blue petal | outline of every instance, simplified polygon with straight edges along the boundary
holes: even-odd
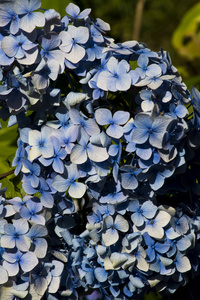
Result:
[[[123,173],[121,174],[122,182],[122,186],[124,189],[128,189],[133,190],[137,188],[138,184],[138,183],[137,179],[136,179],[134,174],[130,173]]]
[[[104,268],[103,268],[98,267],[94,269],[94,273],[96,278],[99,282],[105,282],[107,279],[107,275],[108,277],[107,273]]]
[[[114,225],[116,229],[122,232],[127,232],[129,228],[129,224],[127,220],[125,218],[118,214],[115,219]]]
[[[119,237],[119,235],[116,229],[115,229],[109,228],[111,229],[107,229],[105,233],[102,234],[102,238],[103,242],[106,246],[108,246],[112,245],[118,241]]]
[[[26,252],[21,258],[20,263],[20,265],[23,271],[25,272],[29,272],[38,264],[38,260],[34,253],[30,252]]]
[[[111,121],[112,123],[112,116],[111,111],[105,108],[100,108],[95,111],[95,116],[96,120],[99,125],[105,125],[110,124]]]
[[[178,258],[176,262],[176,267],[178,271],[178,272],[183,273],[184,273],[190,270],[191,269],[191,265],[189,260],[188,257],[184,256],[179,258]]]
[[[0,284],[3,284],[7,282],[8,280],[8,274],[6,270],[3,266],[0,266]]]
[[[133,213],[131,216],[131,219],[134,225],[138,226],[142,226],[144,223],[144,219],[140,212],[135,212],[137,213]]]
[[[75,18],[79,15],[80,11],[80,8],[76,5],[72,3],[68,4],[68,5],[65,10],[67,14]]]
[[[72,163],[78,164],[82,164],[87,161],[87,152],[85,148],[86,147],[84,147],[80,145],[75,145],[72,150],[70,155],[70,159]]]
[[[143,211],[142,213],[146,218],[150,219],[154,217],[157,211],[157,206],[152,203],[153,202],[149,200],[145,202],[142,205],[141,210]]]
[[[113,121],[116,123],[114,124],[124,125],[128,120],[130,116],[130,114],[131,113],[122,111],[119,111],[115,112],[113,116]]]
[[[46,255],[48,246],[47,241],[43,238],[36,238],[33,243],[34,243],[35,246],[34,253],[38,258],[44,258]]]
[[[106,132],[109,136],[117,139],[121,138],[123,135],[123,128],[121,126],[114,124],[112,124],[107,128]]]
[[[12,263],[10,263],[4,260],[3,265],[3,266],[7,271],[9,276],[16,276],[18,274],[19,270],[19,266],[18,262]]]
[[[143,69],[145,69],[147,66],[149,62],[149,60],[147,56],[148,55],[142,54],[141,54],[138,59],[137,62],[138,66]]]
[[[81,46],[77,44],[73,44],[72,48],[70,52],[66,53],[65,54],[66,59],[75,64],[81,61],[85,55],[86,52],[84,48]]]
[[[126,91],[130,88],[131,84],[131,78],[130,74],[122,74],[118,75],[116,83],[116,89],[120,91]]]
[[[70,184],[70,181],[67,179],[66,179],[59,175],[57,175],[54,179],[52,185],[52,187],[56,190],[60,192],[66,192],[66,191],[68,188]]]
[[[92,161],[97,162],[102,162],[108,159],[109,157],[108,152],[107,154],[107,149],[102,147],[100,147],[90,144],[88,144],[87,150],[88,156]]]
[[[70,196],[73,198],[82,198],[86,191],[86,187],[85,184],[79,182],[75,182],[71,184],[69,188],[69,192],[68,190]]]

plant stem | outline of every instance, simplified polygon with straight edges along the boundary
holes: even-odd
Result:
[[[142,21],[143,11],[146,0],[138,0],[136,8],[135,18],[133,30],[133,40],[139,40],[141,25]]]
[[[3,178],[4,178],[14,173],[14,169],[12,170],[11,170],[5,173],[1,174],[0,175],[0,179]]]

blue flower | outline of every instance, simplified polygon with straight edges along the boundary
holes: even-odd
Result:
[[[54,199],[51,193],[50,187],[43,177],[42,176],[39,180],[39,184],[38,187],[34,188],[32,186],[29,180],[25,179],[22,185],[25,192],[31,195],[32,195],[38,192],[40,193],[40,198],[41,202],[44,207],[52,208],[54,203]]]
[[[88,40],[89,38],[89,31],[87,27],[83,27],[83,26],[76,27],[72,25],[68,25],[68,31],[62,31],[59,36],[62,41],[61,45],[59,47],[63,52],[66,59],[75,64],[81,61],[84,57],[86,53],[84,46]]]
[[[35,163],[32,164],[30,161],[24,158],[22,158],[22,165],[23,163],[22,171],[30,182],[33,187],[37,187],[39,184],[39,179],[38,177],[40,174],[41,169],[39,165]]]
[[[34,245],[34,249],[33,253],[39,258],[44,258],[46,255],[48,245],[46,239],[43,237],[47,236],[48,232],[46,227],[40,224],[34,224],[30,229],[28,233],[27,232],[27,237],[29,237],[30,238],[33,245]]]
[[[25,220],[23,219],[13,220],[13,224],[6,224],[4,228],[4,234],[1,238],[1,246],[5,248],[13,249],[15,246],[20,250],[25,252],[28,251],[28,250],[30,246],[30,242],[25,236],[29,229],[28,222]]]
[[[52,136],[51,138],[51,142],[53,146],[54,150],[54,155],[50,158],[48,158],[40,157],[39,160],[42,164],[44,166],[48,166],[52,164],[52,167],[55,172],[62,174],[64,171],[64,166],[63,161],[67,154],[65,150],[66,149],[61,148],[59,140],[56,137]]]
[[[159,239],[163,238],[164,234],[164,229],[163,229],[169,222],[171,218],[170,214],[165,211],[158,211],[158,212],[154,218],[150,219],[145,221],[145,228],[143,231],[148,233],[150,237],[157,238],[155,239]]]
[[[14,3],[14,9],[16,13],[20,16],[20,28],[24,30],[29,33],[33,31],[37,25],[37,27],[43,27],[45,23],[45,18],[43,13],[39,12],[35,12],[33,11],[39,9],[41,5],[41,1],[39,0],[24,0],[23,2],[20,0],[15,0]]]
[[[38,214],[38,213],[42,211],[43,207],[41,203],[39,201],[35,201],[34,197],[33,199],[29,199],[26,203],[26,205],[22,206],[20,210],[19,211],[20,214],[23,219],[29,220],[33,222],[38,224],[45,225],[45,219],[42,215]]]
[[[67,109],[63,108],[62,109],[58,109],[58,110],[55,115],[58,120],[48,121],[47,124],[49,126],[56,129],[60,128],[65,129],[69,126],[69,111],[68,113]]]
[[[58,48],[59,44],[60,46],[61,40],[58,35],[57,35],[51,34],[53,35],[42,36],[41,40],[39,40],[41,47],[40,54],[42,58],[44,58],[45,61],[49,61],[52,60],[58,64],[60,65],[61,70],[63,70],[64,66],[64,57],[63,52]]]
[[[167,253],[170,247],[170,242],[157,242],[149,236],[147,232],[146,231],[143,235],[143,237],[148,248],[146,250],[148,262],[152,262],[155,261],[155,260],[157,253],[162,254]]]
[[[1,26],[7,28],[9,25],[9,30],[11,34],[16,34],[19,30],[19,17],[16,13],[14,9],[13,4],[12,2],[9,2],[1,4],[0,9],[0,22]]]
[[[12,35],[4,37],[1,43],[1,47],[8,57],[12,58],[15,57],[19,62],[24,63],[28,65],[34,64],[36,60],[38,53],[37,44],[36,44],[32,42],[22,33],[19,35],[14,36]]]
[[[33,83],[38,90],[43,90],[49,87],[50,79],[54,80],[54,82],[57,78],[60,68],[59,64],[55,61],[53,60],[49,60],[47,63],[43,58],[35,70],[30,73],[30,75],[32,78]]]
[[[188,257],[183,254],[179,252],[177,252],[176,256],[173,261],[174,264],[178,272],[183,273],[187,272],[191,269],[191,265],[189,260]]]
[[[85,193],[86,189],[85,183],[77,182],[77,180],[80,176],[77,166],[77,165],[73,164],[73,163],[66,167],[67,171],[67,179],[59,175],[58,175],[54,178],[52,186],[58,191],[61,192],[65,192],[68,190],[69,195],[74,198],[82,198]]]
[[[20,266],[24,273],[25,272],[29,272],[38,264],[38,260],[34,253],[32,252],[28,252],[24,253],[18,250],[16,253],[10,253],[4,252],[3,256],[4,260],[3,262],[3,266],[7,271],[9,276],[15,276],[17,275],[19,271],[19,268]]]
[[[129,205],[128,210],[134,213],[131,215],[131,219],[133,223],[137,226],[142,226],[147,219],[153,219],[157,211],[157,206],[153,204],[150,200],[146,201],[140,206],[139,201],[137,200],[132,200]]]
[[[106,128],[106,133],[110,136],[117,139],[122,137],[123,133],[123,128],[119,125],[124,125],[128,120],[130,116],[129,112],[119,111],[115,112],[113,116],[112,115],[111,111],[105,108],[100,108],[95,111],[95,116],[96,120],[99,125],[109,125],[107,129]]]
[[[142,79],[143,79],[147,76],[154,76],[159,74],[160,76],[162,72],[160,67],[156,64],[152,64],[148,65],[149,63],[149,59],[147,55],[145,54],[140,54],[139,59],[138,57],[137,63],[139,67],[140,68],[136,68],[136,70]]]
[[[76,5],[72,3],[68,4],[68,5],[65,10],[66,10],[66,12],[72,20],[77,19],[85,19],[90,14],[91,10],[89,7],[89,9],[85,9],[81,12],[80,13],[80,8]]]
[[[105,230],[102,234],[102,238],[103,242],[106,246],[110,246],[114,244],[118,241],[119,237],[119,235],[118,231],[125,232],[127,232],[129,228],[129,226],[128,222],[125,218],[118,214],[114,220],[111,216],[106,217],[103,221],[103,228],[105,228]]]
[[[169,124],[171,120],[170,118],[163,116],[161,116],[153,117],[147,114],[143,113],[138,113],[135,118],[134,120],[134,124],[136,128],[136,129],[133,130],[132,137],[132,141],[137,144],[142,144],[146,142],[148,140],[151,145],[156,148],[161,149],[162,148],[162,144],[163,136],[166,131],[166,129]]]
[[[108,159],[109,156],[105,147],[96,146],[89,142],[88,138],[86,138],[83,134],[81,138],[78,142],[73,148],[70,155],[70,159],[72,163],[77,164],[82,164],[86,162],[88,158],[92,161],[95,162],[103,162]]]
[[[130,69],[130,66],[127,61],[123,60],[122,59],[119,63],[118,60],[114,57],[112,57],[108,60],[107,65],[107,70],[99,73],[97,81],[97,86],[101,89],[105,91],[109,91],[116,92],[117,90],[121,91],[125,91],[129,89],[131,85],[132,81],[131,73],[129,73]]]
[[[40,132],[37,130],[30,130],[29,133],[29,143],[31,147],[30,151],[29,152],[29,157],[31,161],[42,155],[45,157],[43,158],[49,158],[53,156],[54,154],[54,149],[50,139],[51,132],[52,132],[51,128],[47,127],[42,127],[41,132]]]
[[[136,170],[133,166],[129,165],[124,165],[120,167],[121,174],[120,172],[121,180],[121,184],[124,189],[128,189],[133,190],[137,188],[138,186],[138,181],[136,177],[138,170]]]
[[[92,136],[100,133],[100,130],[94,119],[90,118],[88,118],[82,114],[76,109],[70,109],[69,112],[70,119],[73,124],[78,126],[80,130],[80,134],[85,136],[85,138],[88,136]]]

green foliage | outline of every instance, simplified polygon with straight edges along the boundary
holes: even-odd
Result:
[[[189,59],[192,60],[198,57],[200,57],[200,3],[198,3],[192,7],[183,17],[180,24],[174,32],[172,39],[172,43],[173,45],[180,54],[186,56],[188,60]]]
[[[45,9],[55,9],[57,11],[63,16],[66,14],[65,9],[65,8],[70,2],[74,2],[73,1],[59,0],[55,1],[49,0],[51,1],[47,0],[42,0],[42,8]]]
[[[0,174],[5,173],[11,170],[12,169],[11,164],[13,158],[17,148],[16,144],[17,136],[17,126],[15,126],[8,128],[6,127],[7,123],[5,122],[4,124],[2,121],[2,127],[0,131]]]
[[[144,295],[144,296],[143,300],[162,300],[163,299],[158,293],[157,295],[154,293],[149,293],[148,295]]]

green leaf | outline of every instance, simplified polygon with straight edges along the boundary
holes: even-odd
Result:
[[[181,22],[178,27],[175,31],[172,37],[172,43],[173,45],[180,54],[186,57],[191,60],[196,59],[194,58],[200,57],[200,35],[199,31],[200,17],[200,3],[198,3],[192,7],[184,16]]]
[[[137,61],[129,61],[130,67],[131,65],[131,70],[135,70],[138,66]]]
[[[17,131],[17,125],[9,128],[2,122],[3,127],[0,130],[0,174],[5,173],[11,170],[13,168],[11,167],[12,161],[11,161],[13,158],[17,148],[17,144],[16,142],[18,134]]]
[[[145,293],[143,300],[161,300],[164,298],[158,294],[153,293],[149,293],[147,296]]]
[[[21,197],[21,194],[17,191],[15,190],[15,186],[12,181],[11,182],[8,178],[4,178],[0,181],[2,184],[1,188],[5,188],[6,187],[7,189],[5,193],[5,197],[9,199],[12,198],[16,197],[18,197],[16,196]]]

